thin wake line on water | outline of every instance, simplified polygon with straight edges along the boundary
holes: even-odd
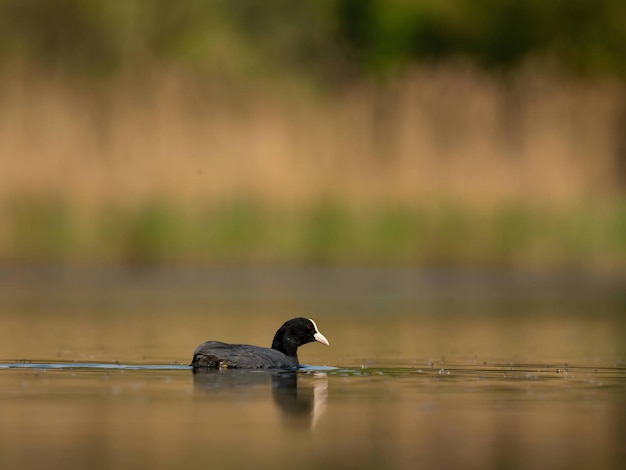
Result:
[[[45,362],[23,361],[18,361],[14,362],[6,362],[0,363],[0,369],[74,369],[117,370],[192,370],[191,365],[177,364],[133,364],[111,363],[75,362]]]
[[[0,369],[62,369],[72,370],[81,369],[110,370],[193,370],[192,366],[183,364],[125,364],[116,362],[112,363],[78,362],[52,362],[24,360],[18,361],[10,361],[0,362]],[[302,364],[300,369],[305,372],[325,372],[339,369],[331,366],[324,366],[306,365]]]

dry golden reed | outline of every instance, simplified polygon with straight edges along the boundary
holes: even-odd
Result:
[[[88,81],[21,68],[5,72],[0,79],[0,197],[6,201],[16,197],[53,194],[77,207],[93,210],[110,203],[132,206],[155,198],[188,208],[243,195],[275,205],[290,206],[330,197],[360,206],[390,202],[422,207],[441,202],[486,207],[509,203],[559,207],[613,199],[618,191],[615,174],[617,121],[623,94],[617,85],[605,82],[587,82],[524,70],[502,81],[464,66],[418,69],[395,81],[382,85],[362,85],[338,92],[325,92],[290,83],[224,85],[173,71],[121,75],[114,79]]]

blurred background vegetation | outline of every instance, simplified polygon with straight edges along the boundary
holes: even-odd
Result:
[[[626,261],[626,3],[619,0],[321,0],[302,1],[196,0],[1,0],[0,9],[0,260],[7,262],[100,263],[346,263],[367,265],[490,266],[624,270]]]

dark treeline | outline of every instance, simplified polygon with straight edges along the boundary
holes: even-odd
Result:
[[[123,0],[1,0],[0,6],[0,60],[6,61],[12,58],[84,73],[108,74],[131,64],[159,61],[179,63],[202,70],[219,71],[225,75],[298,73],[324,80],[348,80],[359,77],[388,75],[414,63],[462,58],[489,68],[505,70],[529,58],[547,58],[573,73],[624,75],[626,70],[626,3],[621,0],[312,0],[301,2],[286,0],[212,0]]]

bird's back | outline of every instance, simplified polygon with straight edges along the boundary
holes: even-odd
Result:
[[[215,341],[209,341],[200,345],[195,351],[191,365],[196,369],[202,369],[206,368],[211,369],[228,368],[251,369],[293,369],[299,366],[297,358],[288,356],[274,349],[242,344],[231,344]]]

